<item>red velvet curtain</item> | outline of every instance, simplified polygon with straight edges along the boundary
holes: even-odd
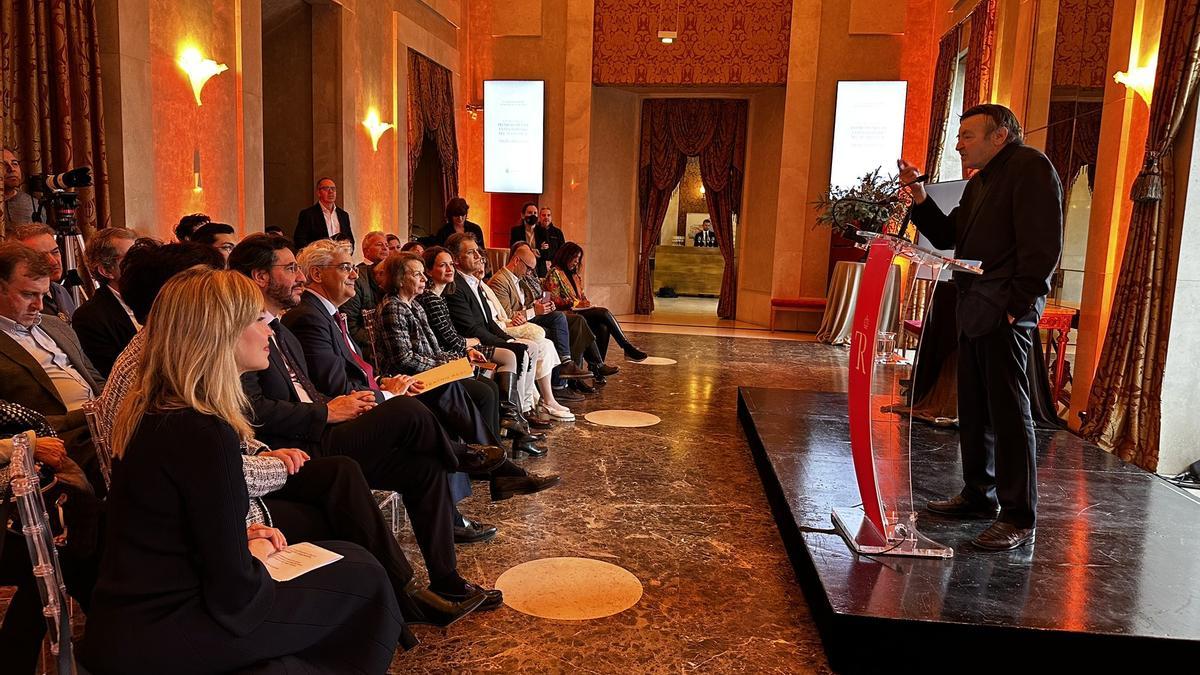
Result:
[[[942,37],[939,43],[939,48],[933,80],[933,95],[929,128],[927,153],[924,168],[931,181],[936,181],[938,176],[938,167],[946,136],[946,127],[950,114],[950,103],[952,96],[954,70],[958,55],[961,36],[961,24],[955,26]]]
[[[4,0],[0,5],[0,144],[11,146],[17,151],[26,177],[33,174],[58,173],[85,165],[91,168],[95,186],[78,190],[77,223],[85,236],[110,224],[100,67],[99,39],[94,0]]]
[[[733,215],[739,212],[744,173],[745,144],[748,119],[748,102],[744,100],[714,99],[648,99],[643,102],[639,180],[641,234],[634,310],[640,314],[649,314],[654,307],[650,260],[657,246],[663,221],[672,193],[683,177],[688,156],[699,157],[701,177],[716,239],[724,260],[724,269],[718,309],[718,317],[732,319],[736,314],[736,261],[734,249]]]
[[[1086,418],[1080,433],[1124,459],[1150,471],[1157,470],[1159,452],[1162,384],[1172,317],[1179,239],[1175,218],[1173,142],[1200,85],[1200,0],[1167,0],[1165,4],[1144,166],[1133,187],[1131,197],[1134,202],[1125,251],[1100,361],[1089,395]]]
[[[422,146],[427,135],[433,137],[441,160],[443,194],[447,200],[458,196],[458,152],[456,134],[452,75],[449,70],[416,51],[409,49],[409,91],[407,105],[408,130],[407,137],[408,148],[409,206],[409,225],[413,226],[413,187],[415,172],[421,157]],[[436,231],[437,224],[429,224]]]
[[[967,57],[967,70],[965,78],[963,94],[963,105],[965,110],[973,106],[990,100],[995,37],[996,11],[996,0],[981,0],[969,16],[971,28]]]

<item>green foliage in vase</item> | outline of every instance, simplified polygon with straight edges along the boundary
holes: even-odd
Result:
[[[823,196],[813,204],[818,210],[817,223],[826,226],[848,238],[857,230],[894,234],[898,232],[911,202],[911,195],[907,189],[898,195],[900,184],[898,176],[881,176],[882,166],[863,176],[857,184],[848,188],[831,185]]]

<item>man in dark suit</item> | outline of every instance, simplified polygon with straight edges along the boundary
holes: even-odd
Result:
[[[83,303],[74,314],[72,326],[86,354],[101,374],[107,377],[117,357],[133,337],[140,327],[121,294],[121,262],[137,237],[135,232],[122,228],[111,227],[99,231],[92,237],[86,252],[86,263],[91,274],[101,285],[89,300]]]
[[[336,234],[340,233],[349,238],[353,247],[354,237],[348,213],[336,205],[337,189],[336,182],[332,178],[324,177],[317,181],[316,189],[317,203],[299,212],[298,219],[293,238],[297,252],[313,241],[329,238]]]
[[[250,401],[258,440],[274,448],[297,448],[317,457],[343,455],[357,460],[371,488],[398,491],[402,496],[430,574],[432,590],[448,600],[459,602],[477,592],[477,587],[458,576],[453,546],[453,506],[446,479],[447,471],[487,471],[505,458],[481,447],[454,445],[430,411],[408,396],[397,396],[378,404],[374,391],[356,391],[330,398],[318,391],[310,376],[302,347],[296,336],[275,317],[299,304],[305,281],[286,238],[257,234],[246,237],[229,256],[230,268],[250,277],[262,291],[266,315],[274,333],[269,345],[269,368],[243,375],[242,384]],[[487,591],[489,597],[479,609],[497,608],[503,601],[499,591]]]
[[[965,168],[977,171],[966,186],[960,204],[946,216],[918,182],[913,185],[913,222],[935,247],[954,250],[959,258],[982,261],[983,275],[955,274],[959,331],[958,366],[959,418],[964,487],[959,495],[927,504],[931,512],[957,517],[999,518],[972,543],[985,550],[1008,550],[1034,541],[1036,520],[1036,448],[1026,367],[1029,350],[1062,249],[1061,185],[1052,164],[1041,152],[1023,144],[1021,127],[1011,109],[987,103],[967,110],[961,117],[957,147]],[[900,181],[914,184],[921,171],[900,159]]]
[[[717,247],[715,233],[712,229],[711,220],[706,218],[702,223],[701,230],[697,231],[693,238],[695,247]]]
[[[49,289],[54,268],[44,256],[23,244],[9,241],[0,245],[0,399],[24,406],[42,414],[63,440],[69,456],[82,468],[95,487],[102,490],[103,485],[82,406],[103,389],[104,379],[87,358],[70,327],[55,316],[43,314],[42,300]]]
[[[355,282],[355,294],[341,308],[346,316],[349,332],[359,349],[359,353],[370,362],[374,362],[374,347],[371,343],[363,318],[363,310],[375,310],[384,295],[376,280],[374,273],[382,261],[390,254],[387,235],[380,231],[372,231],[363,236],[362,251],[365,262],[358,264],[358,276]]]
[[[16,228],[10,238],[23,243],[45,257],[47,263],[51,266],[50,287],[43,300],[42,313],[56,316],[69,324],[77,307],[74,297],[60,282],[64,276],[61,253],[52,228],[40,223],[33,223]]]

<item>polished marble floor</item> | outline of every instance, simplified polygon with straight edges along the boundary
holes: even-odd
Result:
[[[823,649],[775,526],[736,413],[738,386],[802,387],[830,391],[844,390],[844,350],[815,343],[639,333],[636,339],[651,354],[678,359],[676,366],[641,366],[614,359],[622,369],[599,395],[573,406],[577,414],[612,408],[641,410],[663,418],[659,425],[642,428],[601,427],[581,421],[552,430],[550,456],[522,461],[530,470],[561,473],[564,483],[551,491],[492,504],[483,492],[465,502],[465,513],[500,526],[501,532],[493,542],[459,547],[460,569],[466,577],[490,586],[508,568],[538,558],[569,556],[592,558],[621,566],[640,579],[645,592],[636,606],[617,615],[591,621],[558,621],[535,618],[506,608],[470,617],[447,630],[417,627],[420,647],[396,657],[393,672],[540,672],[605,673],[753,672],[786,673],[830,672]]]

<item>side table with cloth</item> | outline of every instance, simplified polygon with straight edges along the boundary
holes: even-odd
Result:
[[[838,261],[835,266],[828,289],[826,309],[816,339],[821,342],[834,345],[850,345],[853,317],[864,266],[862,262]],[[889,270],[884,293],[884,299],[880,314],[879,331],[897,331],[898,310],[900,305],[901,269],[899,265],[893,264]]]

